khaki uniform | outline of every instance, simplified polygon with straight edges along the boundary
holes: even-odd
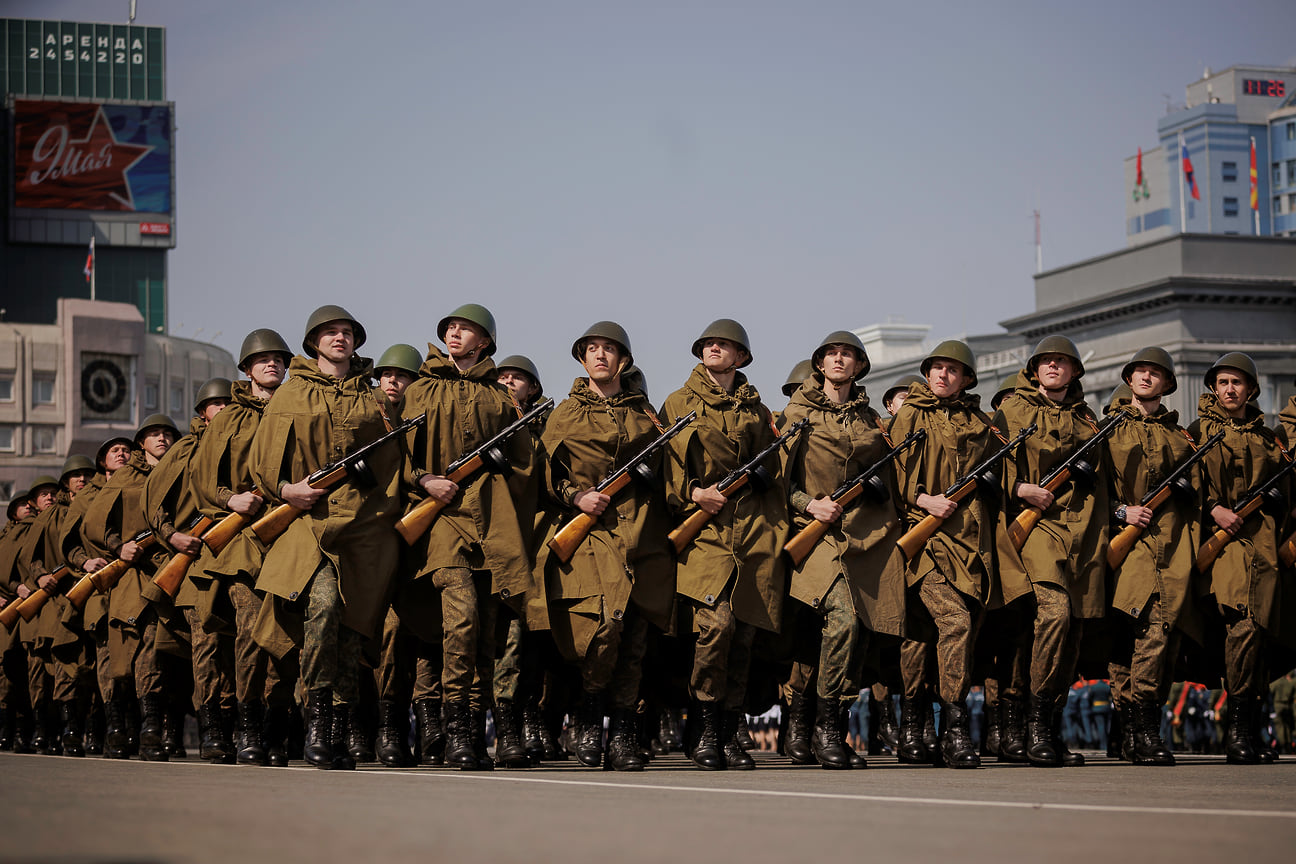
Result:
[[[1280,423],[1278,433],[1280,439],[1289,450],[1296,446],[1296,395],[1292,395],[1278,416]]]
[[[720,702],[725,710],[737,710],[743,705],[755,628],[776,632],[781,628],[786,576],[779,554],[788,537],[789,522],[785,486],[777,457],[772,453],[765,466],[775,481],[774,488],[762,491],[746,487],[734,496],[677,557],[677,590],[693,620],[693,628],[698,634],[689,686],[695,699],[706,704]],[[697,364],[685,385],[666,398],[661,414],[668,422],[695,410],[698,418],[672,440],[663,470],[668,504],[678,520],[694,512],[691,491],[718,483],[730,471],[744,464],[777,437],[769,411],[741,371],[735,374],[734,391],[728,394],[713,382],[702,364]]]
[[[579,663],[586,692],[595,693],[610,689],[611,705],[616,708],[631,708],[637,701],[648,630],[637,619],[649,622],[660,630],[670,630],[675,594],[675,567],[663,538],[670,529],[662,493],[634,480],[617,494],[568,562],[563,563],[545,546],[537,563],[537,577],[545,579],[553,638],[564,656]],[[627,382],[621,393],[606,399],[593,391],[585,378],[576,378],[569,397],[552,412],[542,441],[549,455],[550,496],[564,509],[558,525],[580,512],[572,505],[576,494],[594,486],[649,445],[663,431],[642,390]],[[646,466],[659,475],[663,455],[659,450]]]
[[[894,472],[889,468],[883,473],[891,498],[879,504],[862,497],[849,506],[800,565],[790,572],[790,596],[819,613],[823,620],[817,630],[817,693],[820,698],[837,700],[858,695],[863,654],[868,631],[901,636],[905,611],[904,559],[895,544],[903,531],[895,506]],[[852,387],[848,400],[840,405],[828,399],[817,376],[806,379],[792,397],[779,422],[785,428],[804,419],[811,425],[782,453],[783,471],[788,484],[794,531],[802,530],[814,520],[804,510],[813,499],[825,497],[878,461],[890,448],[862,387]]]
[[[107,643],[107,597],[94,592],[87,599],[83,609],[78,610],[68,602],[62,607],[61,623],[73,632],[82,633],[91,640],[93,654],[91,658],[101,698],[106,701],[111,693]],[[95,556],[84,545],[81,534],[84,518],[96,496],[101,493],[108,481],[103,473],[96,473],[89,483],[81,489],[72,501],[60,527],[58,541],[61,558],[77,573],[83,572],[86,561]]]
[[[21,640],[21,617],[10,630],[0,624],[0,657],[3,661],[3,669],[0,673],[0,701],[11,711],[26,707],[29,703],[28,694],[28,667],[27,656]],[[23,541],[35,522],[35,516],[28,517],[7,523],[0,537],[0,595],[10,603],[21,602],[15,589],[22,581],[17,562]]]
[[[1031,693],[1051,699],[1064,695],[1074,675],[1083,618],[1102,618],[1106,611],[1105,552],[1108,540],[1109,502],[1104,457],[1095,453],[1092,460],[1099,474],[1092,489],[1073,480],[1063,485],[1021,548],[1021,558],[1035,594],[1036,609],[1030,667]],[[1040,393],[1035,375],[1024,369],[1019,375],[1015,390],[1004,400],[994,424],[1009,439],[1033,422],[1039,430],[1021,443],[1004,465],[1004,483],[1009,495],[1009,518],[1015,517],[1026,505],[1012,493],[1017,482],[1037,483],[1096,433],[1095,416],[1085,401],[1079,381],[1072,381],[1063,400],[1055,403]]]

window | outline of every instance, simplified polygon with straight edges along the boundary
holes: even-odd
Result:
[[[1272,165],[1272,181],[1274,185],[1282,185],[1282,180],[1281,163],[1275,162]]]
[[[1239,212],[1238,198],[1234,197],[1223,197],[1223,215],[1227,217],[1237,217]]]
[[[0,402],[13,402],[13,378],[10,372],[0,376]]]
[[[183,416],[189,412],[182,410],[185,403],[184,389],[184,385],[182,381],[172,381],[169,390],[169,398],[168,409],[171,414],[179,413]]]
[[[16,433],[16,427],[9,425],[0,425],[0,452],[12,453],[15,452]]]
[[[33,377],[32,386],[32,405],[54,405],[55,380],[52,376],[38,375]]]
[[[143,396],[143,407],[146,412],[151,413],[156,413],[159,407],[159,382],[155,379],[147,379],[144,385]]]
[[[1296,159],[1291,159],[1286,161],[1287,181],[1287,185],[1296,185]]]
[[[1236,182],[1237,178],[1237,162],[1226,161],[1222,163],[1222,178],[1223,182]]]
[[[1274,196],[1272,202],[1272,213],[1276,216],[1282,214],[1282,197],[1280,196]]]
[[[1288,196],[1288,213],[1296,213],[1296,193],[1289,193]]]
[[[1288,122],[1285,126],[1287,140],[1296,140],[1296,122]]]
[[[50,426],[35,426],[33,429],[33,448],[36,453],[52,453],[56,452],[56,427]]]

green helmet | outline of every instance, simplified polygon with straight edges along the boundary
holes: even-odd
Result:
[[[1137,352],[1123,368],[1121,375],[1123,381],[1127,384],[1136,366],[1142,364],[1154,365],[1165,371],[1168,375],[1168,387],[1160,395],[1165,396],[1175,392],[1177,388],[1177,381],[1173,361],[1169,353],[1159,347],[1146,347]]]
[[[1206,373],[1204,377],[1204,382],[1207,388],[1213,390],[1216,375],[1221,369],[1230,368],[1240,372],[1248,377],[1252,386],[1250,401],[1256,400],[1259,394],[1258,371],[1254,361],[1249,355],[1241,352],[1229,352],[1220,357]]]
[[[389,368],[404,371],[417,378],[421,367],[423,358],[418,349],[411,345],[404,343],[398,343],[387,348],[383,353],[376,364],[374,370],[376,374],[380,374],[382,369]]]
[[[95,463],[88,457],[79,454],[68,456],[62,467],[60,475],[60,481],[65,481],[70,474],[80,471],[87,471],[94,473],[96,469]]]
[[[531,377],[542,396],[543,389],[537,366],[525,355],[510,355],[497,362],[496,366],[499,371],[510,369],[520,371]]]
[[[195,413],[201,413],[204,403],[213,400],[223,400],[227,402],[232,399],[232,384],[229,379],[218,377],[209,380],[202,385],[195,396],[195,404],[194,409]]]
[[[1072,340],[1060,334],[1054,334],[1044,338],[1036,347],[1033,353],[1027,362],[1027,369],[1034,374],[1041,356],[1047,354],[1060,354],[1070,357],[1075,363],[1076,367],[1075,380],[1081,379],[1085,372],[1078,348]]]
[[[33,480],[28,493],[29,497],[34,498],[39,490],[45,487],[53,487],[56,491],[61,485],[59,479],[51,475],[40,475]]]
[[[627,368],[633,364],[633,355],[630,341],[627,332],[618,324],[611,321],[599,321],[589,326],[586,330],[572,345],[571,354],[579,362],[583,362],[583,346],[586,340],[592,337],[601,337],[617,343],[624,355],[623,359],[622,368]]]
[[[137,446],[139,441],[147,430],[156,427],[162,427],[169,428],[177,439],[182,435],[170,417],[164,414],[159,413],[148,416],[141,424],[135,433],[134,440]]]
[[[939,359],[953,360],[962,364],[972,379],[968,387],[972,388],[977,385],[976,358],[970,347],[965,343],[959,340],[946,340],[939,344],[923,361],[920,368],[922,376],[926,377],[934,360]]]
[[[7,517],[10,521],[15,521],[15,512],[16,508],[29,500],[29,490],[15,489],[12,493],[6,509]]]
[[[856,334],[850,331],[834,331],[823,338],[810,358],[814,369],[819,369],[829,347],[836,344],[845,345],[857,350],[863,362],[862,368],[855,377],[856,382],[866,376],[871,367],[871,363],[866,350],[862,342]]]
[[[293,353],[283,338],[277,331],[266,328],[261,328],[253,331],[246,336],[242,344],[239,356],[238,369],[246,373],[248,360],[256,354],[272,352],[282,354],[284,358],[284,363],[286,367],[291,360]]]
[[[362,325],[348,312],[342,307],[330,304],[318,308],[309,316],[306,326],[302,346],[304,352],[308,357],[317,358],[317,349],[313,339],[314,331],[323,325],[333,321],[344,320],[352,325],[355,338],[355,347],[357,351],[366,340],[366,334]]]
[[[884,393],[882,401],[883,406],[886,406],[892,399],[896,393],[902,390],[907,391],[912,384],[917,383],[927,383],[924,376],[913,374],[908,374],[898,378]]]
[[[496,322],[492,313],[483,306],[473,303],[469,303],[460,306],[439,321],[437,328],[437,337],[444,343],[446,330],[451,319],[458,318],[468,321],[480,327],[488,334],[489,343],[482,355],[483,358],[492,356],[495,352],[497,335]]]
[[[630,365],[624,371],[621,376],[622,386],[624,390],[642,392],[646,397],[648,394],[648,386],[646,376],[640,368],[636,365]]]
[[[102,467],[106,458],[108,451],[116,444],[124,444],[130,450],[136,449],[137,445],[133,439],[122,436],[115,436],[102,443],[97,452],[95,460],[96,466]]]
[[[1005,382],[1001,382],[1001,385],[992,398],[990,403],[992,411],[997,411],[1001,403],[1011,394],[1015,391],[1016,386],[1014,381],[1010,380]]]
[[[725,339],[738,345],[748,355],[746,360],[737,364],[736,368],[742,368],[750,364],[752,357],[748,335],[744,327],[732,319],[723,318],[714,321],[706,327],[692,345],[691,353],[701,360],[703,343],[708,339],[713,338]]]
[[[814,371],[814,365],[810,359],[805,359],[798,362],[792,369],[782,387],[783,394],[789,398],[797,391],[804,380],[812,375]]]

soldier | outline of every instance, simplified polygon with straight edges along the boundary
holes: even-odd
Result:
[[[673,562],[660,539],[670,530],[663,497],[651,484],[633,483],[614,498],[594,489],[598,482],[633,458],[661,434],[662,428],[636,378],[623,375],[633,362],[629,336],[616,322],[604,321],[591,325],[572,345],[571,355],[584,366],[587,376],[575,379],[569,397],[555,409],[546,426],[543,443],[550,458],[550,495],[564,511],[560,524],[579,512],[597,518],[593,527],[567,563],[543,549],[536,568],[546,579],[552,634],[564,657],[579,664],[584,692],[576,718],[576,756],[582,764],[597,768],[602,763],[605,704],[611,702],[607,763],[617,771],[639,771],[645,766],[636,749],[635,712],[650,624],[660,630],[669,629],[675,591]],[[658,473],[662,457],[659,452],[645,467]]]
[[[0,749],[30,754],[31,720],[27,681],[27,658],[20,639],[20,626],[16,618],[11,626],[0,625],[0,656],[3,666],[0,670]],[[22,584],[17,569],[17,559],[22,541],[34,521],[34,514],[27,490],[14,490],[7,506],[7,522],[0,534],[0,602],[0,610],[23,600],[16,589]],[[20,715],[26,728],[18,729]]]
[[[813,375],[815,368],[810,358],[798,362],[790,372],[781,389],[784,396],[790,399],[805,380]]]
[[[916,761],[915,748],[922,750],[917,699],[926,695],[928,647],[934,644],[941,715],[940,756],[949,768],[974,768],[980,765],[979,751],[971,736],[966,702],[972,679],[974,649],[986,607],[992,602],[1006,602],[1031,591],[1019,569],[1003,574],[995,555],[999,511],[995,503],[975,495],[961,503],[947,498],[944,492],[998,447],[999,441],[972,388],[977,384],[976,359],[968,345],[955,339],[939,344],[921,363],[924,378],[912,384],[891,426],[894,441],[921,429],[927,437],[897,457],[897,470],[901,502],[908,521],[915,525],[931,515],[944,521],[907,565],[908,586],[920,602],[919,629],[931,638],[907,640],[902,648],[902,671],[905,687],[901,718],[901,761]]]
[[[884,408],[893,419],[909,394],[911,385],[926,383],[926,379],[921,375],[908,374],[899,377],[884,393],[882,403]]]
[[[54,716],[52,667],[47,670],[48,647],[42,639],[38,644],[39,620],[18,622],[19,637],[26,652],[28,688],[35,724],[35,733],[31,740],[31,746],[37,753],[45,755],[61,753],[59,737],[53,730],[57,720]],[[49,475],[41,475],[34,480],[29,495],[33,512],[31,516],[32,522],[19,547],[15,562],[15,573],[21,581],[16,584],[16,593],[25,601],[37,587],[37,575],[43,575],[47,572],[42,562],[38,562],[37,572],[33,572],[32,561],[33,554],[43,556],[42,539],[60,490],[59,479]]]
[[[1023,442],[1004,466],[1011,516],[1030,506],[1044,513],[1020,550],[1036,603],[1029,671],[1030,706],[1027,717],[1027,755],[1032,766],[1083,765],[1083,757],[1066,749],[1059,734],[1068,685],[1074,678],[1083,621],[1105,614],[1104,580],[1109,508],[1106,478],[1076,477],[1055,496],[1038,482],[1096,432],[1093,412],[1086,403],[1080,381],[1085,371],[1077,348],[1067,337],[1056,335],[1042,339],[1018,377],[1015,391],[1003,401],[993,424],[1010,438],[1034,422],[1039,430]]]
[[[1231,352],[1221,356],[1205,375],[1206,392],[1199,397],[1199,416],[1188,431],[1200,443],[1223,428],[1226,438],[1200,462],[1206,479],[1204,534],[1225,530],[1231,539],[1205,574],[1210,594],[1218,605],[1224,626],[1224,682],[1228,697],[1228,722],[1224,750],[1229,764],[1247,764],[1270,761],[1277,756],[1271,748],[1260,746],[1258,735],[1259,708],[1267,693],[1266,656],[1276,625],[1280,577],[1277,547],[1287,514],[1285,505],[1278,514],[1263,508],[1244,519],[1232,509],[1249,492],[1281,469],[1285,457],[1274,433],[1264,425],[1264,413],[1254,404],[1259,394],[1258,376],[1254,361],[1245,353]]]
[[[1124,412],[1128,417],[1108,438],[1114,511],[1113,536],[1129,525],[1142,529],[1138,541],[1121,563],[1113,568],[1111,606],[1123,631],[1108,665],[1112,694],[1123,730],[1133,743],[1132,752],[1123,755],[1135,764],[1174,765],[1174,756],[1160,736],[1161,710],[1168,697],[1181,631],[1202,642],[1202,624],[1194,613],[1193,556],[1201,541],[1197,517],[1202,506],[1200,475],[1196,469],[1186,478],[1194,492],[1186,495],[1176,492],[1158,510],[1141,505],[1142,499],[1194,451],[1178,421],[1178,413],[1165,408],[1161,400],[1178,388],[1172,357],[1161,348],[1151,347],[1138,351],[1121,371],[1130,395],[1119,394],[1106,413]]]
[[[718,482],[770,444],[777,435],[769,410],[740,370],[752,361],[747,332],[736,320],[720,319],[707,326],[691,347],[699,361],[684,386],[666,398],[662,414],[673,419],[696,410],[697,420],[671,441],[671,457],[663,463],[668,505],[680,516],[699,508],[713,517],[678,557],[677,586],[681,609],[696,637],[690,675],[690,756],[701,769],[754,768],[755,764],[737,742],[738,714],[744,706],[755,629],[777,632],[781,627],[785,576],[779,553],[787,538],[788,522],[786,491],[775,459],[767,467],[773,481],[771,489],[743,491],[731,499],[718,492]]]
[[[825,769],[849,769],[866,765],[843,741],[842,713],[859,694],[864,652],[870,632],[901,636],[904,613],[904,562],[895,544],[902,531],[892,500],[894,481],[890,470],[885,471],[886,498],[864,499],[846,511],[830,494],[881,459],[890,448],[864,388],[858,384],[871,368],[863,343],[850,331],[836,331],[825,337],[811,357],[815,372],[802,383],[782,415],[783,426],[808,419],[810,428],[789,447],[782,462],[796,531],[817,520],[832,526],[810,553],[790,574],[790,597],[813,609],[820,617],[809,630],[806,660],[794,666],[804,670],[791,684],[794,714],[806,699],[817,702],[811,751]]]
[[[414,582],[406,590],[432,591],[439,596],[442,617],[443,649],[442,683],[446,724],[446,762],[465,771],[494,767],[485,750],[485,713],[492,698],[493,644],[497,599],[520,604],[532,583],[526,540],[513,497],[529,484],[535,448],[524,434],[511,436],[503,451],[514,471],[510,478],[487,470],[476,473],[461,486],[445,476],[451,462],[477,448],[518,417],[518,408],[508,388],[498,383],[496,367],[490,359],[496,349],[495,319],[485,307],[466,303],[438,322],[437,334],[446,346],[445,353],[431,345],[417,381],[405,391],[404,417],[426,416],[426,426],[412,433],[405,481],[418,492],[445,505],[428,534],[409,551],[415,564]]]
[[[317,768],[355,769],[348,751],[350,708],[360,698],[360,655],[365,641],[378,635],[388,602],[399,549],[391,527],[397,515],[400,450],[394,441],[368,454],[365,470],[358,470],[331,488],[315,488],[308,483],[310,473],[381,437],[391,426],[386,398],[371,382],[372,361],[355,354],[365,341],[365,329],[344,308],[330,304],[316,309],[307,320],[301,354],[291,359],[290,376],[264,408],[251,448],[252,478],[271,504],[283,502],[302,512],[266,552],[257,582],[280,628],[300,628],[301,686],[307,692],[305,759]],[[261,632],[258,642],[282,658],[292,652],[296,640],[282,632]]]
[[[202,556],[190,570],[190,577],[182,591],[193,594],[194,611],[202,629],[215,635],[219,647],[215,655],[225,677],[233,681],[238,719],[238,735],[233,755],[239,765],[287,765],[285,744],[292,701],[291,684],[296,678],[295,670],[280,671],[279,662],[256,643],[253,629],[263,601],[254,588],[265,550],[247,526],[216,554],[204,544]],[[241,345],[238,367],[248,378],[230,385],[231,402],[213,418],[190,462],[190,490],[199,513],[218,523],[234,513],[249,521],[262,511],[264,500],[251,476],[250,451],[265,408],[282,383],[293,355],[284,339],[273,329],[257,329],[248,334]]]
[[[157,614],[141,593],[142,586],[165,561],[166,555],[132,539],[147,528],[141,501],[148,476],[177,438],[179,433],[168,416],[157,414],[145,418],[133,440],[136,447],[125,466],[114,472],[102,491],[94,497],[80,523],[82,545],[96,557],[84,563],[88,574],[102,568],[110,559],[119,558],[131,565],[108,592],[107,621],[108,665],[112,691],[107,699],[108,719],[106,754],[111,758],[127,758],[131,744],[126,719],[132,692],[139,701],[142,716],[138,744],[141,759],[167,762],[164,738],[164,682],[156,645],[158,625]]]

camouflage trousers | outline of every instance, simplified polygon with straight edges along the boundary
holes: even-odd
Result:
[[[601,608],[599,625],[579,664],[584,690],[589,693],[606,692],[610,708],[633,708],[637,703],[648,639],[648,622],[631,603],[620,619],[610,617],[605,603]]]
[[[1221,607],[1225,625],[1224,656],[1224,680],[1225,688],[1230,696],[1241,698],[1262,698],[1268,694],[1268,680],[1265,657],[1268,648],[1266,634],[1248,614],[1226,607]]]
[[[360,698],[360,663],[364,642],[364,636],[342,624],[344,605],[340,594],[338,574],[331,561],[325,558],[313,576],[306,590],[307,596],[301,653],[301,684],[307,692],[325,689],[332,691],[335,704],[355,704]]]
[[[441,683],[444,700],[449,703],[468,699],[474,711],[488,709],[493,693],[493,642],[497,604],[489,592],[489,572],[454,567],[438,569],[432,572],[431,579],[441,598],[443,630]]]
[[[821,615],[816,632],[799,632],[798,639],[810,643],[805,646],[817,659],[817,663],[794,661],[788,683],[790,690],[803,694],[814,688],[814,694],[824,700],[854,700],[858,695],[864,653],[868,635],[856,613],[847,582],[839,576],[815,608]],[[807,614],[804,619],[814,620]]]
[[[1083,626],[1083,621],[1071,617],[1070,596],[1064,588],[1047,583],[1033,583],[1036,606],[1033,628],[1033,637],[1030,647],[1030,692],[1042,698],[1051,699],[1065,695],[1073,678],[1079,657],[1079,647]]]
[[[108,625],[107,647],[111,676],[111,695],[127,695],[132,684],[137,698],[163,694],[163,678],[156,645],[158,622],[156,616],[149,616],[149,621],[141,627],[114,621]]]
[[[702,703],[720,703],[723,710],[740,710],[744,703],[752,656],[752,646],[755,634],[754,626],[738,620],[733,612],[731,599],[734,581],[731,577],[713,607],[693,601],[694,628],[697,634],[690,680],[691,697]]]
[[[183,611],[190,630],[191,659],[194,684],[193,700],[195,710],[206,705],[230,708],[234,707],[235,697],[232,669],[233,665],[232,646],[228,639],[221,639],[217,633],[207,631],[203,626],[200,613],[192,607],[187,607]]]
[[[29,654],[28,664],[28,687],[33,702],[42,702],[47,699],[57,702],[73,701],[79,695],[91,691],[94,685],[91,647],[87,641],[80,640],[68,644],[56,646],[45,645]]]
[[[1163,623],[1163,613],[1159,595],[1154,593],[1137,620],[1129,624],[1132,638],[1127,642],[1119,643],[1119,653],[1109,663],[1109,675],[1114,699],[1119,707],[1137,703],[1163,705],[1168,698],[1172,683],[1171,677],[1180,639],[1178,631]]]
[[[232,637],[223,632],[218,637],[226,646],[219,655],[228,665],[226,674],[233,677],[235,699],[239,702],[260,701],[278,708],[291,708],[294,703],[293,687],[299,676],[297,666],[298,660],[295,652],[284,658],[277,658],[257,644],[253,636],[257,619],[263,604],[263,599],[252,587],[253,579],[241,573],[236,579],[222,581],[221,590],[226,591],[234,612],[235,633]]]
[[[389,608],[384,622],[379,659],[374,673],[378,699],[394,701],[402,704],[428,698],[441,699],[442,648],[440,644],[424,641],[403,625],[398,614]]]
[[[983,614],[979,605],[967,598],[938,574],[930,574],[922,580],[918,590],[920,600],[935,624],[937,636],[935,645],[905,638],[901,647],[901,671],[905,697],[919,699],[929,681],[928,666],[934,649],[938,697],[944,702],[963,704],[970,690],[975,645]]]

